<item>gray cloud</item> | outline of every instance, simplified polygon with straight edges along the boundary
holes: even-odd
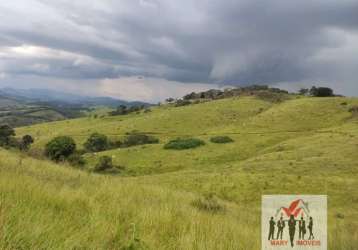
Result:
[[[227,84],[240,85],[263,83],[286,86],[290,88],[318,83],[333,87],[343,94],[358,95],[358,87],[355,72],[358,67],[358,2],[353,0],[288,1],[284,0],[265,1],[261,0],[228,0],[224,1],[204,0],[193,1],[189,0],[176,1],[152,0],[108,0],[96,1],[84,0],[80,1],[60,0],[56,1],[34,0],[14,0],[0,2],[0,85],[12,84],[22,86],[20,81],[29,78],[43,79],[42,85],[63,82],[63,89],[72,89],[74,84],[80,88],[84,85],[77,82],[91,82],[90,87],[99,86],[107,79],[113,79],[111,86],[117,84],[120,91],[122,83],[141,75],[149,79],[146,83],[154,88],[153,79],[161,79],[168,82],[165,87],[176,89],[181,82],[187,84],[188,90],[200,83],[207,87]],[[120,77],[127,80],[119,81]]]

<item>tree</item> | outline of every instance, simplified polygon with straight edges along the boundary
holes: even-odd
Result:
[[[127,107],[124,105],[120,105],[119,108],[118,106],[116,111],[118,115],[124,115],[128,113]]]
[[[200,98],[200,94],[195,94],[197,93],[193,92],[189,94],[188,94],[183,97],[183,100],[191,100],[195,99]]]
[[[23,135],[20,145],[20,149],[23,150],[27,151],[30,147],[30,145],[34,143],[34,140],[32,136],[30,135],[25,135],[24,137]]]
[[[5,146],[9,145],[9,143],[12,137],[15,136],[15,132],[13,128],[8,125],[1,125],[0,128],[0,146]]]
[[[329,97],[334,96],[334,93],[332,89],[327,87],[318,87],[318,88],[314,86],[310,89],[310,92],[309,90],[311,96],[318,97]]]
[[[314,96],[321,97],[329,97],[334,96],[333,91],[331,88],[323,87],[319,87],[318,89],[317,87],[316,95]]]
[[[143,107],[139,106],[133,105],[135,106],[132,106],[129,108],[128,113],[131,113],[140,111],[142,108]]]
[[[70,137],[66,136],[60,136],[53,139],[48,143],[46,144],[45,149],[45,155],[51,159],[51,160],[58,161],[63,160],[67,158],[76,151],[76,144],[74,140]]]
[[[85,149],[91,152],[98,152],[103,151],[107,149],[109,144],[108,137],[105,135],[97,133],[93,133],[87,140],[84,144]]]
[[[168,98],[165,100],[167,103],[171,103],[175,101],[175,99],[173,98]]]
[[[310,95],[312,96],[316,96],[317,94],[317,88],[314,86],[312,86],[309,92]]]
[[[118,106],[116,110],[109,113],[109,114],[113,116],[120,115],[124,115],[128,114],[128,110],[126,106],[125,105],[122,105]]]
[[[299,90],[299,94],[302,95],[307,95],[310,91],[310,90],[306,88],[302,88]]]

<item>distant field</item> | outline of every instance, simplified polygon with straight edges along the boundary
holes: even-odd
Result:
[[[116,164],[126,167],[122,175],[112,176],[97,175],[44,161],[22,157],[15,152],[0,151],[0,222],[0,249],[34,248],[61,249],[147,249],[260,249],[260,203],[262,194],[329,194],[329,249],[355,249],[358,244],[358,120],[349,112],[349,108],[358,104],[358,98],[310,98],[293,96],[290,100],[280,103],[274,103],[251,97],[227,99],[182,107],[164,106],[153,108],[152,112],[111,117],[107,116],[90,117],[36,125],[17,129],[17,135],[32,134],[36,141],[32,151],[41,151],[48,141],[58,135],[71,135],[80,146],[93,131],[103,133],[117,140],[132,131],[144,132],[160,138],[159,144],[117,149],[96,154],[87,154],[88,167],[93,166],[101,155],[112,156]],[[195,149],[179,151],[163,150],[163,144],[178,137],[195,137],[205,141],[206,145]],[[223,209],[216,213],[200,210],[192,203],[213,194]],[[210,137],[219,135],[229,135],[235,142],[226,144],[215,144],[210,142]]]

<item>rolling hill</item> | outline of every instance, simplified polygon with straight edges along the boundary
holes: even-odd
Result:
[[[0,151],[0,202],[0,248],[11,249],[47,248],[52,249],[260,249],[260,203],[262,194],[328,194],[329,200],[329,249],[355,249],[358,242],[358,188],[358,119],[349,109],[358,105],[358,99],[341,97],[313,98],[291,95],[287,100],[278,103],[254,96],[236,97],[180,107],[168,105],[152,108],[152,112],[133,113],[123,116],[90,117],[40,124],[16,129],[17,135],[31,134],[36,141],[29,154],[39,155],[48,141],[59,134],[73,137],[80,148],[91,133],[100,132],[114,139],[119,139],[134,131],[150,134],[158,138],[161,143],[86,154],[88,168],[94,165],[102,154],[111,156],[116,164],[125,168],[119,175],[101,175],[72,168],[65,164],[56,164],[43,159],[34,159],[17,152]],[[178,137],[183,138],[195,137],[206,141],[205,145],[195,149],[177,151],[162,149],[165,143]],[[219,135],[230,136],[235,142],[226,144],[215,144],[210,142],[210,138]]]

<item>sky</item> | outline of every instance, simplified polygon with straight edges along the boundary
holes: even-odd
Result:
[[[180,97],[189,92],[229,86],[243,86],[253,84],[263,84],[293,90],[314,85],[332,87],[336,93],[351,96],[358,96],[358,0],[352,0],[204,0],[16,0],[0,1],[0,87],[29,88],[45,88],[79,94],[116,97],[121,99],[157,102],[169,97]]]

